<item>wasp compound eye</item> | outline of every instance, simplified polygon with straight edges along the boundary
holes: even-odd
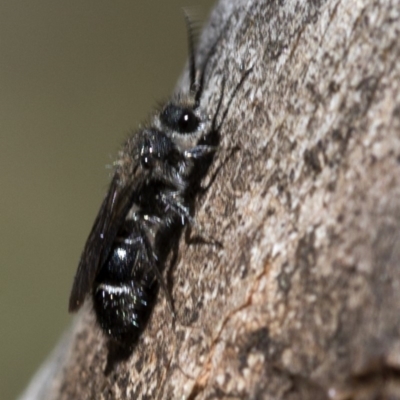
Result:
[[[163,111],[160,116],[161,122],[167,127],[171,129],[180,133],[193,133],[198,129],[200,122],[199,118],[195,115],[192,109],[179,106],[172,104],[168,104]]]

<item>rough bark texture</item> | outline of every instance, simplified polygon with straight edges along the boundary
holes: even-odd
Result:
[[[78,317],[71,336],[63,346],[51,375],[47,374],[47,388],[36,398],[32,390],[30,399],[212,399],[216,398],[285,399],[353,399],[400,398],[400,0],[320,1],[242,1],[222,0],[214,11],[202,37],[199,55],[203,55],[229,17],[228,31],[216,50],[216,57],[207,77],[202,105],[212,116],[220,95],[222,78],[227,80],[223,106],[245,70],[252,66],[253,70],[234,98],[221,131],[221,144],[209,174],[218,172],[208,191],[197,202],[195,215],[200,226],[224,244],[222,250],[212,245],[180,243],[178,262],[170,272],[168,279],[177,314],[174,325],[162,291],[148,326],[131,357],[113,367],[106,377],[107,347],[88,304]]]

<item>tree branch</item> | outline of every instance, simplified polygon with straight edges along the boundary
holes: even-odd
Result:
[[[227,81],[221,109],[227,106],[230,95],[247,69],[254,68],[234,96],[221,129],[219,149],[204,185],[216,174],[207,192],[197,200],[195,216],[199,226],[223,244],[222,250],[213,245],[180,243],[178,262],[168,274],[177,317],[174,325],[162,291],[148,326],[131,357],[113,367],[106,377],[107,347],[89,305],[82,311],[67,342],[62,345],[61,363],[52,363],[52,373],[38,382],[49,389],[39,395],[29,389],[23,399],[120,399],[143,398],[176,399],[246,398],[281,399],[353,399],[400,398],[400,39],[400,0],[330,1],[223,1],[216,7],[203,34],[198,54],[202,58],[228,20],[227,32],[217,47],[215,56],[206,78],[201,106],[212,116],[221,94],[222,79]],[[187,73],[179,86],[187,87]]]

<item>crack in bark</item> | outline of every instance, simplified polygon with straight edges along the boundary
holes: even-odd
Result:
[[[268,274],[268,264],[266,264],[263,271],[255,277],[253,285],[248,294],[246,300],[243,304],[227,313],[229,314],[225,316],[216,335],[212,341],[207,359],[203,365],[203,371],[199,373],[197,377],[193,386],[192,390],[187,399],[188,400],[195,400],[196,398],[207,385],[210,375],[212,368],[211,361],[214,355],[216,347],[224,330],[224,329],[233,316],[237,314],[245,309],[249,307],[253,304],[252,300],[253,296],[256,292],[261,279]]]

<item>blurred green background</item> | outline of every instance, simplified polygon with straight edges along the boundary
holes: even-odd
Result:
[[[168,98],[182,70],[187,54],[186,32],[181,6],[198,6],[200,20],[206,19],[213,0],[128,1],[80,0],[59,1],[49,0],[3,1],[0,5],[0,315],[0,396],[2,400],[15,399],[25,388],[30,378],[52,349],[70,320],[67,310],[69,292],[82,249],[107,187],[110,172],[105,165],[111,164],[122,141],[151,111],[157,101]]]

